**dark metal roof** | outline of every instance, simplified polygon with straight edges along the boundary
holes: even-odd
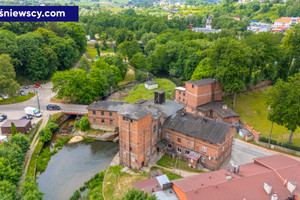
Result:
[[[123,104],[118,112],[118,114],[122,115],[134,120],[139,120],[151,114],[151,112],[145,110],[138,105],[134,104]]]
[[[145,83],[145,84],[152,85],[159,84],[157,82],[153,81],[148,81],[146,82]]]
[[[128,103],[127,102],[123,102],[109,101],[99,101],[94,103],[93,103],[88,106],[87,109],[90,110],[98,110],[111,111],[115,111],[117,112],[121,107],[124,103]]]
[[[220,117],[224,118],[229,117],[237,117],[241,116],[239,115],[232,110],[232,109],[227,106],[227,108],[225,109],[223,109],[223,105],[227,105],[220,101],[216,102],[211,102],[197,107],[197,109],[203,112],[208,112],[206,111],[212,110],[212,111],[217,113]]]
[[[185,113],[184,111],[180,111],[168,118],[166,120],[163,125],[165,127],[185,134],[190,136],[199,138],[205,141],[207,141],[218,145],[223,143],[231,125],[226,123],[210,119],[197,115],[193,115],[189,113]]]
[[[155,92],[155,93],[162,94],[166,93],[165,92],[165,90],[161,89],[156,91]]]
[[[14,123],[16,127],[23,127],[28,126],[26,125],[32,122],[29,120],[8,120],[0,127],[11,127],[11,123],[13,122]]]
[[[190,81],[192,80],[186,82],[188,82],[189,83],[200,86],[203,85],[210,84],[214,82],[216,80],[212,78],[206,78],[208,79],[203,79],[195,81]]]

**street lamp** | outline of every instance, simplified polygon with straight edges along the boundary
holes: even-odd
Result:
[[[40,110],[40,106],[38,94],[38,91],[36,91],[37,101],[38,105],[38,109],[40,113],[41,111]]]

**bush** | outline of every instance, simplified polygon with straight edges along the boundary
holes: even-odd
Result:
[[[81,131],[86,131],[90,129],[90,124],[88,119],[88,115],[84,115],[86,116],[82,117],[79,123],[79,127]]]
[[[25,153],[29,150],[30,146],[29,140],[22,134],[21,135],[20,133],[15,135],[11,138],[10,143],[14,144],[13,143],[17,144],[22,150],[24,154]]]
[[[77,190],[76,190],[73,195],[70,199],[71,200],[77,200],[81,197],[81,193]]]
[[[268,143],[269,142],[269,138],[262,136],[261,135],[260,141],[266,143]],[[277,145],[277,141],[273,139],[271,139],[270,142],[272,144]]]
[[[293,144],[285,143],[283,146],[283,147],[294,150],[299,151],[300,151],[300,147],[292,145]]]
[[[66,142],[73,137],[71,136],[67,136],[69,137],[61,138],[59,139],[54,146],[56,148],[61,149]]]
[[[46,148],[44,148],[40,154],[37,160],[36,169],[36,173],[45,171],[45,170],[47,167],[48,163],[50,160],[52,155],[53,155],[58,152],[57,151],[56,149],[51,152],[50,153],[50,148],[48,147]]]
[[[143,82],[147,79],[147,75],[136,70],[135,73],[135,79],[141,82]]]

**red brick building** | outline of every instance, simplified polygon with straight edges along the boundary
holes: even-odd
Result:
[[[125,102],[105,101],[100,101],[90,104],[87,108],[88,112],[88,116],[91,127],[95,129],[100,129],[110,131],[115,131],[115,129],[119,127],[118,122],[118,117],[117,113],[118,111]]]
[[[166,120],[163,125],[163,138],[167,143],[168,151],[188,160],[190,167],[197,168],[205,167],[214,170],[218,169],[225,159],[231,154],[232,140],[236,132],[236,128],[227,123],[210,119],[193,114],[180,111]]]
[[[11,123],[14,123],[16,127],[17,133],[21,133],[25,134],[29,132],[32,127],[31,122],[31,120],[8,120],[2,124],[1,129],[2,134],[11,134]]]
[[[231,109],[229,108],[222,102],[223,92],[222,88],[219,82],[211,78],[207,78],[209,79],[204,79],[196,81],[187,81],[184,87],[177,87],[175,95],[176,101],[182,104],[186,105],[185,111],[195,114],[196,113],[199,115],[214,119],[228,123],[236,124],[239,122],[240,116]]]
[[[205,173],[185,178],[174,180],[172,181],[174,190],[180,200],[221,200],[219,199],[228,200],[244,200],[242,199],[251,200],[300,200],[300,188],[295,184],[300,181],[300,162],[291,158],[278,153],[277,155],[270,156],[254,159],[254,163],[246,164],[241,166],[237,166],[226,169]]]

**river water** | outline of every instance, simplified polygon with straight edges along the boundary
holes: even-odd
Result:
[[[51,158],[45,171],[38,176],[37,181],[39,184],[39,190],[45,193],[44,198],[46,200],[68,200],[73,194],[75,190],[84,185],[84,182],[88,181],[91,178],[97,173],[108,167],[111,161],[118,151],[119,148],[117,143],[98,141],[90,143],[83,141],[77,143],[69,144],[65,144],[63,148],[54,155]]]

